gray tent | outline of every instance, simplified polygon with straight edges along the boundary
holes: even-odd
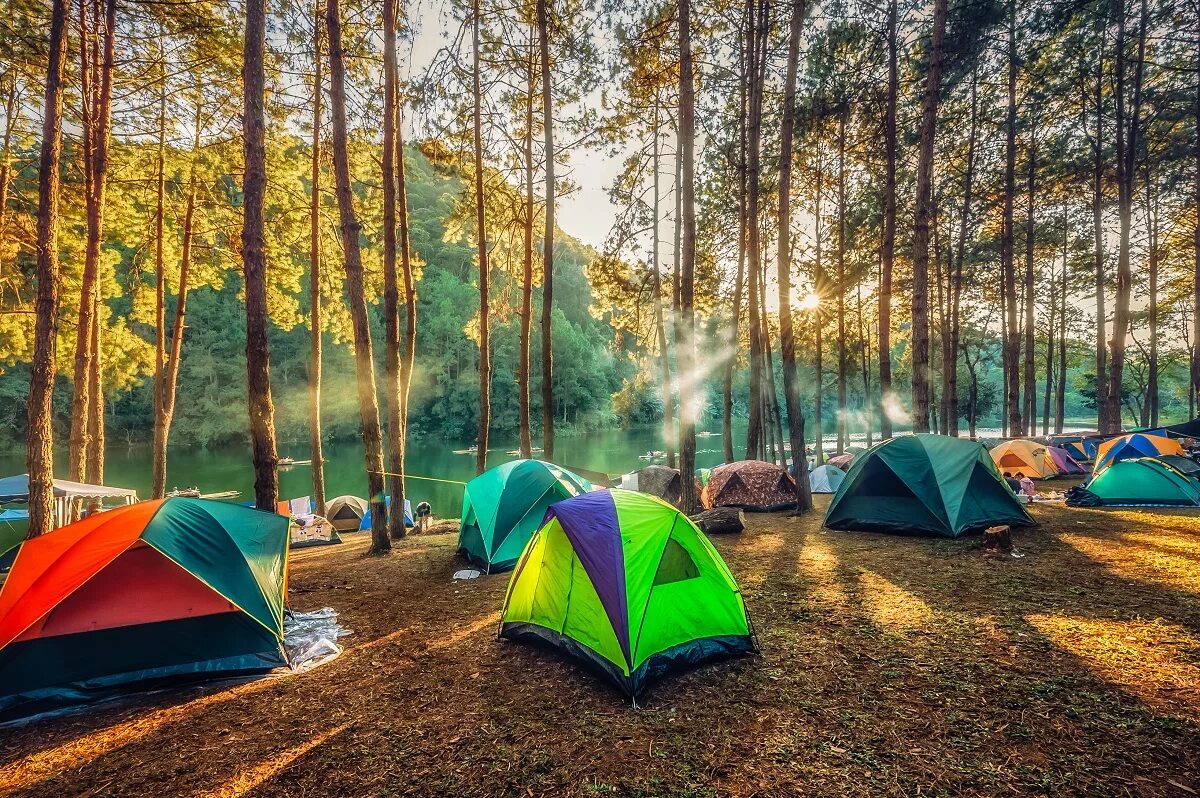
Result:
[[[661,465],[648,465],[637,472],[638,491],[652,495],[674,504],[679,502],[682,490],[680,470]]]

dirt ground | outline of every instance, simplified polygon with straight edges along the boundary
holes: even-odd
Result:
[[[409,537],[387,558],[368,558],[361,534],[342,546],[299,552],[292,557],[291,602],[298,609],[334,606],[354,633],[342,658],[306,674],[219,687],[183,689],[0,732],[0,793],[42,796],[494,796],[791,796],[1197,795],[1200,784],[1200,515],[1179,511],[1136,512],[1039,506],[1033,511],[1043,526],[1014,536],[1022,558],[987,553],[976,538],[955,541],[822,531],[820,516],[752,515],[743,534],[713,539],[739,580],[762,647],[762,656],[718,663],[659,683],[636,710],[602,680],[544,651],[495,639],[506,575],[455,583],[454,535]]]

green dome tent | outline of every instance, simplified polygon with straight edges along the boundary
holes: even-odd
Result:
[[[824,524],[831,529],[933,534],[952,538],[993,525],[1035,525],[1033,520],[1004,482],[985,447],[969,440],[930,434],[919,434],[886,440],[855,459],[829,507]]]
[[[492,573],[511,569],[530,538],[542,522],[548,507],[555,502],[592,490],[591,483],[566,469],[538,460],[514,460],[491,469],[471,480],[465,487],[458,545],[459,552],[485,572]]]
[[[545,523],[530,541],[510,581],[501,616],[501,637],[544,644],[558,649],[603,673],[635,700],[650,681],[678,669],[722,657],[753,652],[755,648],[742,597],[732,574],[714,547],[688,518],[669,504],[645,494],[619,490],[599,490],[560,502],[548,510]]]
[[[1087,490],[1099,497],[1105,506],[1200,506],[1200,483],[1177,470],[1158,458],[1147,457],[1114,462],[1092,480],[1087,486]]]

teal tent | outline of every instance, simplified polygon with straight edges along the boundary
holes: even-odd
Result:
[[[1115,461],[1087,484],[1087,490],[1099,497],[1103,506],[1200,506],[1200,483],[1175,468],[1163,459],[1148,457]]]
[[[1036,524],[1003,480],[987,450],[971,440],[928,434],[921,434],[888,439],[855,459],[831,503],[824,522],[829,529],[929,534],[953,537],[995,525],[1030,526]]]
[[[508,570],[514,566],[526,544],[541,523],[549,506],[556,502],[592,490],[591,483],[570,471],[550,463],[537,460],[515,460],[493,468],[471,480],[465,487],[458,545],[459,552],[483,571],[490,573]]]

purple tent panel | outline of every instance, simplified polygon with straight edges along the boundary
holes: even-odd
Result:
[[[1075,474],[1084,474],[1088,472],[1065,450],[1061,448],[1052,446],[1046,448],[1060,474],[1066,475]]]
[[[552,516],[557,518],[592,583],[609,619],[627,661],[631,661],[624,556],[615,504],[610,491],[593,491],[556,503],[547,510],[547,518]]]

